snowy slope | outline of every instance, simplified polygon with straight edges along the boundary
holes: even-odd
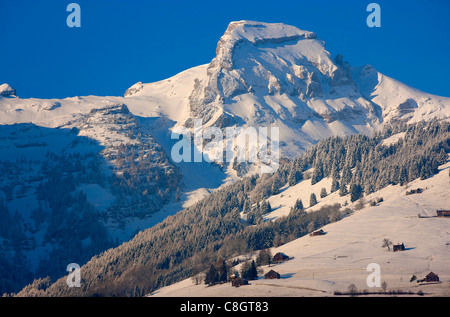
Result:
[[[370,65],[352,68],[352,72],[359,89],[364,97],[382,108],[383,120],[388,121],[401,119],[410,122],[415,122],[423,120],[430,120],[431,118],[446,119],[449,117],[449,108],[450,98],[437,96],[426,93],[404,84],[377,71]]]
[[[362,209],[339,221],[323,227],[326,235],[313,237],[305,236],[271,250],[272,254],[282,252],[293,258],[285,263],[262,267],[265,273],[272,269],[280,273],[281,278],[277,280],[266,280],[260,276],[259,280],[250,281],[250,285],[237,288],[232,287],[229,283],[207,287],[203,284],[195,285],[191,279],[160,289],[150,296],[214,297],[289,296],[332,296],[335,291],[346,292],[349,285],[354,283],[358,290],[381,291],[380,287],[370,288],[367,284],[367,278],[373,271],[367,271],[367,266],[371,263],[379,263],[381,271],[381,281],[387,282],[387,291],[402,290],[416,293],[420,290],[428,296],[450,296],[450,268],[448,264],[448,258],[450,250],[450,219],[434,217],[437,209],[448,208],[448,199],[450,191],[449,176],[450,162],[440,167],[440,173],[426,180],[417,180],[409,184],[409,188],[425,188],[424,193],[405,196],[406,188],[401,186],[390,186],[365,198],[368,200],[381,197],[385,200],[376,206],[367,205]],[[393,252],[381,247],[384,237],[389,239],[395,244],[404,242],[406,250],[402,252]],[[439,275],[441,283],[425,283],[409,282],[412,276],[422,279],[431,271]],[[337,194],[332,194],[320,200],[316,208],[339,200]],[[292,188],[301,192],[307,181],[303,181]],[[292,195],[289,205],[293,205],[297,196]],[[277,197],[272,197],[271,203],[277,201]],[[286,190],[283,195],[289,195]]]
[[[124,103],[129,104],[130,111],[139,116],[150,117],[164,117],[175,122],[183,122],[189,115],[189,97],[195,85],[195,80],[203,79],[206,75],[206,69],[207,65],[201,65],[182,72],[170,78],[153,83],[138,83],[129,88],[125,93]],[[140,89],[131,90],[136,86]]]
[[[135,93],[124,97],[108,96],[104,97],[96,96],[79,96],[61,99],[46,99],[28,98],[30,99],[0,97],[0,125],[29,122],[42,126],[51,127],[58,127],[69,123],[86,115],[93,109],[119,104],[125,104],[134,115],[145,117],[160,117],[177,122],[188,117],[187,100],[194,87],[194,78],[201,78],[206,66],[199,66],[183,72],[171,78],[154,83],[142,84],[142,89]]]
[[[54,122],[48,118],[39,124],[40,117],[35,123],[19,123],[0,125],[0,201],[5,202],[10,215],[19,214],[20,220],[15,223],[23,237],[31,241],[22,252],[23,258],[30,262],[29,269],[36,270],[41,260],[46,258],[58,245],[60,238],[50,239],[51,233],[57,228],[64,225],[64,221],[54,221],[53,215],[69,213],[75,202],[60,201],[57,205],[53,201],[58,198],[58,190],[65,189],[61,194],[75,196],[86,195],[86,202],[93,207],[95,221],[102,219],[104,227],[111,241],[126,241],[140,228],[146,228],[162,219],[151,216],[171,200],[179,186],[180,176],[177,169],[170,162],[161,146],[141,127],[139,122],[124,104],[91,104],[86,102],[80,107],[81,111],[73,116],[55,115]],[[20,98],[8,99],[23,108],[23,121],[29,120],[34,108],[40,108],[56,102],[37,100],[20,102]],[[13,259],[10,244],[15,236],[9,236],[0,238],[6,250],[1,254],[8,259]],[[63,107],[71,108],[75,104],[70,101],[61,101],[58,107],[50,110],[41,110],[50,113],[49,117]],[[90,239],[81,236],[82,243],[88,246]]]

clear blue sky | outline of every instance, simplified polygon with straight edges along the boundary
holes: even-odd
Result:
[[[147,82],[162,80],[188,68],[210,62],[214,56],[217,43],[230,21],[247,19],[265,22],[281,22],[314,32],[326,42],[326,47],[333,57],[339,53],[353,65],[371,64],[381,72],[414,87],[430,93],[450,97],[450,0],[401,0],[379,1],[349,0],[345,1],[331,0],[304,1],[300,0],[238,0],[218,1],[180,0],[1,0],[0,11],[0,84],[6,82],[16,88],[19,96],[25,98],[61,98],[79,95],[122,95],[127,88],[138,81]],[[71,1],[81,5],[81,28],[69,28],[66,24],[66,7]],[[366,24],[367,15],[366,8],[371,1],[381,5],[381,28],[369,28]]]

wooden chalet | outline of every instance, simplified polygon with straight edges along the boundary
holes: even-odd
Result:
[[[422,188],[419,188],[415,189],[411,189],[411,190],[406,192],[406,195],[417,194],[419,194],[423,192],[423,189]]]
[[[277,263],[284,262],[290,259],[289,256],[286,255],[280,252],[276,254],[275,254],[272,261],[273,263]]]
[[[450,217],[450,210],[438,210],[436,211],[437,217]]]
[[[439,276],[436,274],[432,272],[429,272],[424,279],[418,280],[417,279],[417,283],[430,282],[439,282]]]
[[[438,282],[439,280],[439,276],[436,274],[432,272],[428,273],[430,274],[427,274],[424,280],[426,282]]]
[[[402,244],[394,245],[393,246],[393,252],[402,251],[406,250],[405,249],[405,247],[403,243]]]
[[[247,280],[240,277],[235,277],[231,278],[231,283],[233,287],[238,287],[244,285],[248,285],[248,281]]]
[[[317,231],[311,233],[310,236],[316,236],[323,235],[326,233],[321,229]]]
[[[271,270],[263,276],[265,277],[263,278],[268,279],[280,279],[280,274],[273,270]]]

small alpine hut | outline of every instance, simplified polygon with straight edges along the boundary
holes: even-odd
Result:
[[[244,285],[248,285],[248,281],[247,280],[242,278],[238,276],[236,277],[231,277],[231,283],[233,287],[238,287]]]
[[[396,245],[393,246],[393,252],[402,251],[406,250],[405,249],[404,243]]]
[[[310,236],[316,236],[323,235],[326,233],[322,230],[324,229],[321,229],[317,231],[311,233]]]
[[[411,190],[406,192],[406,195],[417,194],[419,194],[423,192],[423,189],[422,188],[419,188],[415,189],[411,189]]]
[[[277,272],[273,270],[270,270],[269,272],[264,275],[265,279],[280,279],[280,274]]]
[[[430,272],[427,276],[426,274],[425,280],[424,278],[425,282],[438,282],[439,280],[439,276],[436,274],[432,272]]]
[[[272,261],[274,263],[279,263],[284,262],[290,259],[286,254],[279,252],[275,254]]]
[[[450,210],[438,210],[436,211],[437,217],[450,217]]]

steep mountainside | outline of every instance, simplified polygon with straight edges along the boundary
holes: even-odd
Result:
[[[9,292],[22,286],[14,282],[20,276],[35,276],[50,276],[57,278],[66,271],[62,263],[83,263],[93,256],[116,244],[127,240],[161,208],[175,199],[183,187],[179,170],[173,165],[163,149],[141,126],[136,117],[121,103],[91,109],[85,114],[55,128],[50,128],[30,123],[21,123],[0,126],[0,205],[4,206],[2,222],[6,227],[0,234],[2,263],[6,263],[0,274],[2,290]],[[16,268],[12,274],[6,267],[14,264]],[[21,258],[20,264],[14,260],[19,254]]]

